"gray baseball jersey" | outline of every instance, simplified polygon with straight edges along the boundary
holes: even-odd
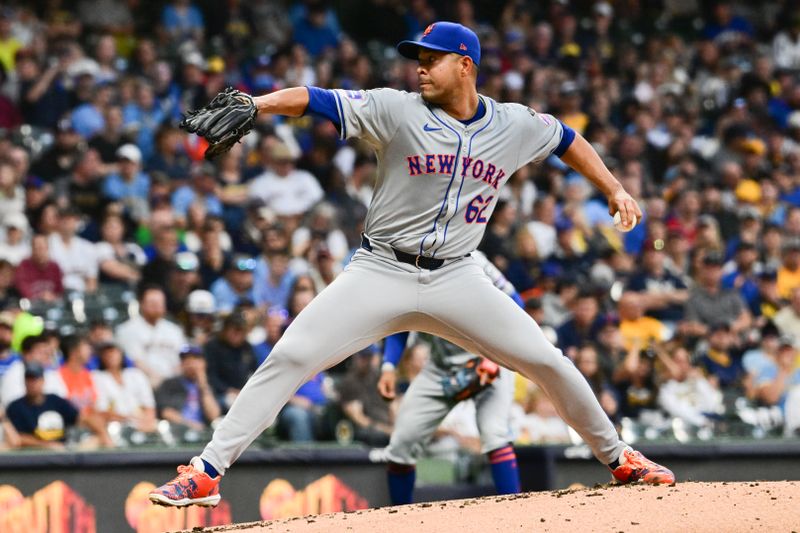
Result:
[[[365,225],[369,244],[359,249],[341,274],[294,319],[268,357],[243,388],[201,456],[222,474],[260,433],[272,423],[300,385],[321,370],[333,366],[363,348],[399,331],[420,331],[441,337],[468,352],[482,354],[536,382],[549,395],[562,418],[583,437],[600,461],[607,464],[618,458],[624,446],[581,373],[545,336],[528,314],[493,284],[471,252],[477,247],[497,200],[498,191],[519,167],[565,149],[560,144],[565,131],[557,120],[516,104],[500,104],[483,96],[486,115],[467,126],[424,102],[418,94],[381,89],[366,91],[334,91],[342,138],[359,137],[374,145],[378,158],[378,180]],[[405,263],[391,247],[404,253],[445,260],[433,268],[415,266],[435,263]]]
[[[498,191],[518,168],[549,156],[562,140],[563,128],[558,120],[516,103],[498,103],[487,97],[482,97],[486,107],[485,116],[473,123],[466,125],[425,102],[419,94],[386,89],[356,91],[335,90],[339,108],[342,138],[362,138],[375,148],[379,162],[375,191],[366,219],[365,232],[370,238],[411,254],[443,259],[459,257],[475,249],[480,241],[488,221],[497,203]]]

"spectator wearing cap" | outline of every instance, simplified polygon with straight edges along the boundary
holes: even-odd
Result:
[[[94,245],[84,238],[77,236],[77,232],[80,221],[80,212],[74,207],[68,206],[59,210],[59,225],[56,233],[51,234],[48,240],[49,249],[51,258],[57,263],[63,273],[64,290],[80,292],[93,292],[97,289],[98,263]]]
[[[714,323],[708,328],[707,341],[701,345],[696,357],[699,367],[703,369],[710,382],[715,386],[723,389],[743,386],[744,369],[742,363],[742,352],[737,348],[738,344],[735,333],[727,322],[719,321]]]
[[[87,91],[91,95],[88,100],[74,108],[71,113],[71,118],[73,126],[84,139],[88,140],[105,129],[105,118],[103,112],[111,102],[114,96],[114,86],[108,83],[98,83],[96,77],[98,73],[96,63],[91,71],[85,71],[81,78],[87,80]]]
[[[180,351],[180,374],[163,382],[155,392],[156,403],[160,418],[167,420],[172,423],[196,430],[205,430],[216,419],[221,415],[221,410],[208,379],[206,362],[201,348],[193,345],[186,345]]]
[[[63,274],[58,264],[50,258],[48,237],[42,234],[35,234],[31,241],[31,257],[22,260],[15,271],[14,284],[21,296],[33,300],[53,301],[61,297],[64,291],[63,280]]]
[[[147,215],[147,207],[146,203],[149,197],[150,181],[149,175],[142,171],[142,153],[135,144],[125,144],[117,149],[116,154],[118,165],[118,172],[107,175],[103,184],[103,194],[113,201],[121,202],[125,206],[128,213],[137,222]]]
[[[56,126],[56,138],[53,144],[33,165],[31,172],[48,183],[53,183],[59,178],[66,176],[75,165],[82,151],[81,142],[81,136],[77,133],[68,119],[62,119]]]
[[[125,225],[121,216],[114,214],[109,214],[103,220],[100,227],[101,241],[95,244],[95,253],[98,263],[100,285],[110,285],[128,287],[135,285],[141,278],[141,270],[147,261],[145,255],[139,244],[125,241]]]
[[[645,241],[642,248],[641,267],[632,275],[627,284],[627,290],[637,292],[640,297],[640,303],[648,315],[660,321],[671,328],[684,317],[684,306],[689,297],[689,291],[683,280],[668,270],[665,265],[666,261],[666,250],[667,245],[664,239],[651,239]]]
[[[24,447],[30,447],[56,449],[63,449],[69,427],[79,424],[79,410],[65,399],[57,394],[48,393],[45,381],[45,369],[41,364],[32,361],[26,364],[23,371],[24,389],[23,395],[9,404],[6,410],[7,416],[20,436],[20,445]]]
[[[178,372],[180,364],[179,355],[180,349],[185,343],[185,338],[179,326],[165,318],[166,312],[166,299],[163,289],[157,286],[145,285],[140,289],[139,300],[139,313],[120,325],[116,331],[116,341],[123,350],[148,377],[151,384],[155,387],[165,379],[175,376]]]
[[[789,299],[793,289],[800,286],[800,237],[787,237],[782,246],[782,263],[777,274],[777,285],[779,296],[785,299]]]
[[[25,395],[25,381],[24,377],[26,365],[33,363],[40,365],[43,369],[45,393],[51,393],[62,397],[66,396],[67,390],[58,370],[52,367],[53,363],[48,343],[48,338],[43,335],[29,335],[22,340],[20,348],[20,359],[9,365],[3,376],[0,388],[0,402],[3,406],[7,406],[15,400]]]
[[[0,243],[0,258],[4,259],[14,266],[16,266],[25,258],[30,256],[31,250],[30,242],[27,236],[29,227],[26,216],[21,213],[8,213],[3,219],[3,224],[6,236],[4,241]]]
[[[249,256],[236,253],[229,261],[225,269],[225,276],[216,280],[210,287],[210,291],[214,296],[219,311],[225,313],[230,312],[243,298],[256,302],[256,294],[254,280],[254,272],[256,268],[256,260]]]
[[[291,239],[292,256],[297,257],[304,257],[313,249],[319,246],[323,246],[333,258],[335,262],[340,263],[344,260],[350,250],[345,234],[339,227],[338,214],[336,208],[328,202],[321,202],[314,207],[309,214],[308,221],[293,232]]]
[[[227,316],[223,322],[221,332],[202,347],[207,363],[209,381],[220,404],[226,410],[230,407],[249,377],[257,369],[257,362],[253,348],[247,340],[247,336],[250,328],[246,316],[240,311],[234,311]]]
[[[81,138],[72,128],[71,121],[65,117],[70,108],[72,97],[67,87],[71,84],[67,70],[76,59],[76,46],[72,43],[62,42],[56,51],[56,57],[45,67],[40,60],[40,56],[32,51],[20,51],[17,55],[17,70],[19,81],[19,104],[25,123],[44,128],[54,128],[65,133],[67,127],[74,139],[69,142],[77,145]],[[52,179],[56,175],[45,175],[36,173],[46,179]],[[60,143],[57,134],[56,143]]]
[[[726,289],[721,286],[723,256],[715,251],[705,254],[702,265],[697,277],[697,283],[690,291],[690,296],[686,306],[685,321],[678,327],[681,331],[692,336],[703,336],[713,324],[720,322],[729,324],[734,334],[738,335],[751,325],[751,317],[747,307],[738,292],[733,289]]]
[[[149,432],[154,431],[156,427],[155,402],[153,391],[146,375],[138,368],[125,365],[122,350],[113,341],[106,341],[96,347],[100,359],[99,369],[92,373],[97,391],[96,409],[106,422],[116,421],[124,423],[142,431]]]
[[[295,158],[288,146],[280,142],[272,144],[270,152],[271,169],[256,177],[249,183],[248,197],[261,199],[265,205],[281,217],[295,221],[323,198],[324,192],[315,177],[307,171],[295,168],[294,162]]]
[[[170,315],[176,320],[181,323],[185,322],[186,306],[189,295],[192,291],[200,287],[199,265],[199,261],[196,254],[187,251],[176,254],[175,261],[167,277],[167,285],[164,287],[167,298],[167,309]]]
[[[772,319],[775,325],[781,333],[794,339],[800,349],[800,287],[795,287],[790,291],[789,305],[782,308]]]
[[[194,203],[200,203],[204,205],[207,214],[215,216],[223,216],[223,205],[217,194],[216,167],[208,162],[204,162],[192,169],[191,174],[192,178],[189,184],[184,185],[176,189],[172,196],[171,202],[176,215],[185,220],[190,206]]]
[[[206,290],[200,289],[195,289],[189,295],[186,304],[186,319],[183,323],[184,334],[189,342],[196,345],[201,346],[205,345],[211,338],[214,332],[216,307],[216,302],[212,293]]]
[[[723,288],[737,290],[747,305],[750,312],[753,316],[760,316],[759,302],[758,275],[762,267],[758,262],[758,250],[754,244],[746,241],[740,241],[737,246],[733,264],[729,272],[723,275],[721,282]]]

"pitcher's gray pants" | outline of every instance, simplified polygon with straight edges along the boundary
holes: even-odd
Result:
[[[216,430],[201,456],[223,474],[255,438],[274,422],[279,411],[301,385],[313,375],[338,363],[366,346],[398,331],[417,331],[431,333],[457,344],[468,352],[485,355],[503,366],[519,372],[540,386],[550,397],[563,420],[577,431],[602,463],[607,464],[618,458],[624,446],[583,376],[563,354],[546,339],[538,325],[511,298],[495,287],[478,264],[470,257],[452,260],[437,270],[429,271],[396,261],[390,251],[374,246],[374,253],[359,249],[346,269],[296,317],[265,361],[249,380]]]

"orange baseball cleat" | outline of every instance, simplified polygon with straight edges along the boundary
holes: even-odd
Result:
[[[205,473],[202,461],[199,457],[194,457],[188,465],[177,466],[178,476],[172,480],[150,492],[149,497],[150,501],[157,505],[180,507],[195,505],[213,507],[217,505],[221,499],[218,486],[221,478],[218,474],[214,479]]]
[[[619,460],[619,466],[612,470],[613,477],[621,484],[633,483],[638,482],[657,485],[660,484],[670,484],[675,483],[675,477],[672,471],[646,458],[643,454],[628,447],[623,450]]]

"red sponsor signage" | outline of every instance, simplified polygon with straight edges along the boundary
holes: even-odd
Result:
[[[329,474],[309,484],[303,489],[297,490],[287,481],[283,479],[275,479],[266,486],[260,498],[260,512],[262,520],[269,520],[299,516],[365,509],[369,507],[369,502],[335,476]]]
[[[0,485],[0,530],[4,533],[95,533],[96,527],[94,508],[62,481],[54,481],[28,497],[24,497],[18,489],[9,485]]]

